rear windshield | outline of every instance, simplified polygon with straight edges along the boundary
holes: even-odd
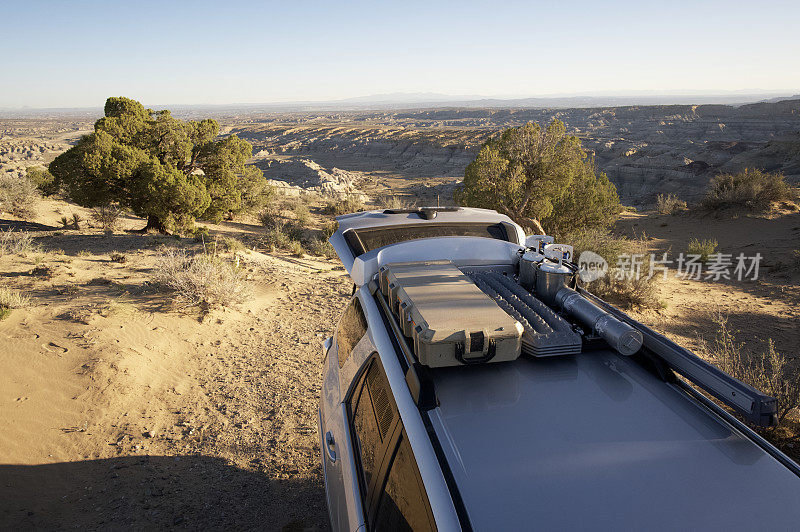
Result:
[[[389,226],[347,231],[344,235],[352,252],[356,257],[369,251],[400,242],[420,239],[453,236],[482,237],[507,241],[511,241],[505,226],[499,223],[492,224],[478,223],[454,223],[450,224],[438,223],[427,223],[429,224]]]

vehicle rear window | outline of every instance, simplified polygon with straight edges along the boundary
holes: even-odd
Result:
[[[354,229],[345,233],[348,244],[355,256],[389,245],[411,240],[451,236],[459,236],[482,237],[507,241],[511,241],[505,226],[499,223],[492,224],[478,223],[429,223],[380,227],[365,229]]]
[[[376,515],[375,530],[403,530],[424,531],[433,529],[428,511],[427,497],[424,488],[419,480],[420,475],[408,442],[403,432],[400,439],[388,473],[384,489],[381,494]]]

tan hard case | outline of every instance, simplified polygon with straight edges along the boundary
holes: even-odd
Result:
[[[380,288],[405,335],[413,340],[413,350],[421,364],[431,367],[442,367],[485,362],[499,362],[513,360],[520,355],[523,326],[504,311],[450,261],[421,261],[388,264],[381,268],[379,276]]]

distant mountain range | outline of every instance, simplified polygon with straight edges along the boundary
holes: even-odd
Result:
[[[262,112],[269,113],[338,110],[391,110],[421,108],[522,108],[543,109],[667,105],[695,105],[712,104],[739,105],[762,102],[771,103],[800,98],[800,93],[796,95],[761,92],[744,92],[680,94],[660,94],[649,92],[632,93],[624,95],[560,95],[520,98],[505,98],[451,95],[425,92],[421,93],[392,93],[371,95],[328,101],[313,101],[229,104],[198,104],[194,105],[178,104],[146,105],[153,109],[169,109],[178,114],[185,115],[209,114],[215,116],[238,115]],[[102,115],[102,107],[81,108],[0,108],[0,118],[40,118],[69,116],[79,118],[89,118]]]

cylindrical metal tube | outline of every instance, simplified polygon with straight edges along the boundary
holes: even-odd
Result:
[[[564,311],[607,341],[609,345],[623,355],[628,356],[635,354],[641,348],[643,340],[641,332],[604,311],[572,289],[564,287],[556,294],[555,301]]]

